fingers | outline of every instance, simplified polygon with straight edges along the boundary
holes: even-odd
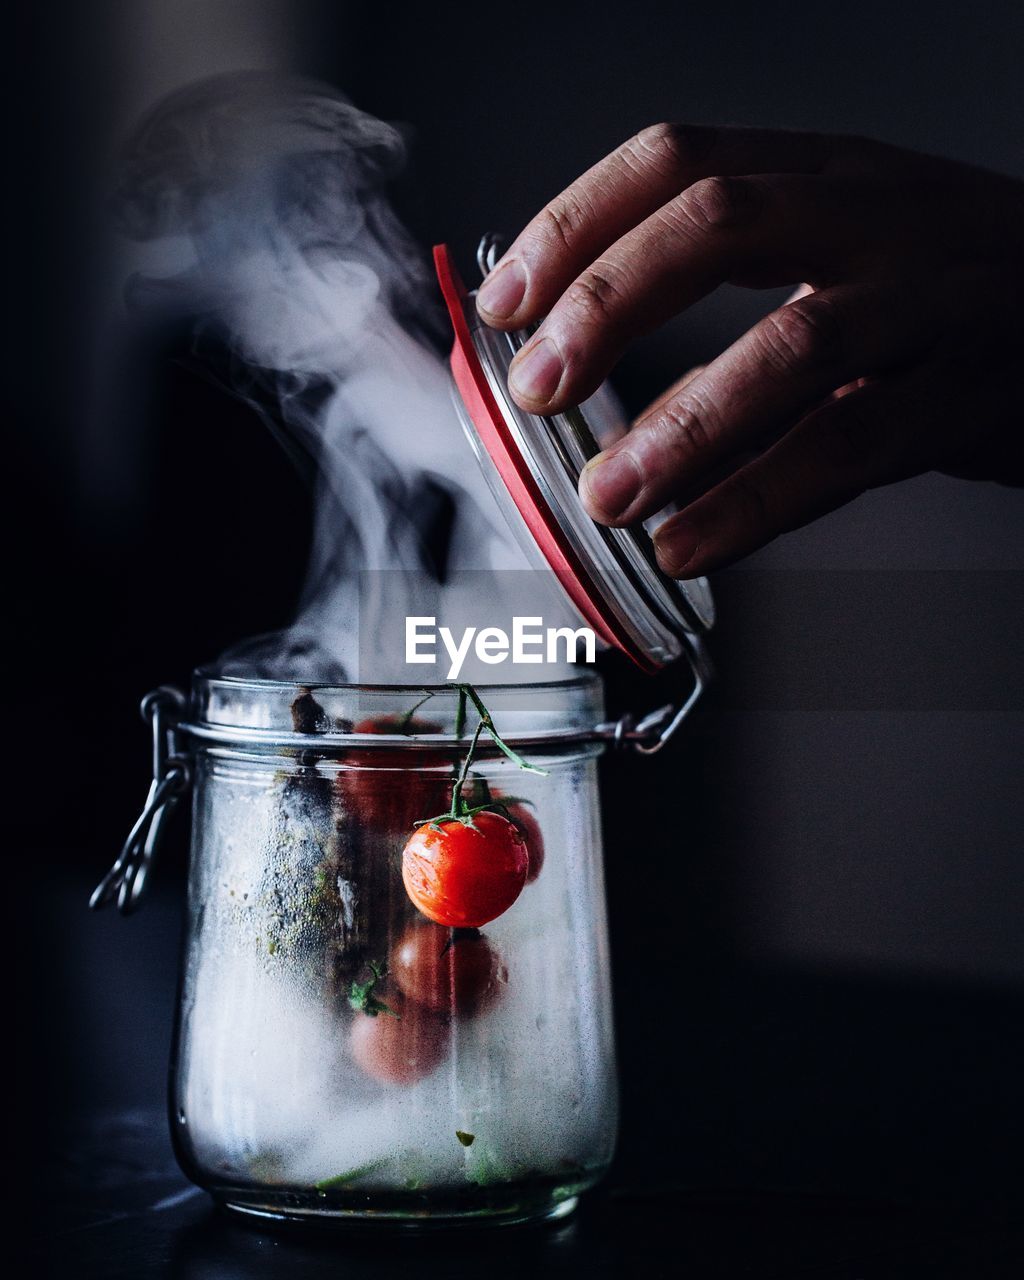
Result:
[[[653,406],[625,437],[588,464],[580,479],[580,495],[590,515],[604,524],[625,525],[648,518],[714,468],[760,440],[764,433],[793,421],[831,393],[857,379],[896,367],[928,347],[935,317],[927,315],[909,285],[888,292],[880,285],[837,286],[795,299],[763,319],[670,398]]]
[[[756,550],[780,534],[792,530],[848,502],[872,487],[904,478],[923,469],[925,463],[918,456],[920,439],[926,438],[934,408],[925,401],[901,395],[895,387],[878,382],[847,395],[810,414],[771,449],[660,526],[654,538],[659,566],[673,578],[691,578],[724,566]]]
[[[517,355],[510,368],[509,387],[516,401],[529,412],[553,413],[580,402],[594,392],[634,336],[649,331],[725,282],[757,280],[758,284],[783,283],[816,273],[820,264],[842,261],[859,242],[860,221],[845,184],[811,178],[773,175],[705,179],[688,188],[615,243],[569,286],[538,330]]]
[[[706,365],[696,365],[689,369],[679,378],[662,391],[660,395],[648,405],[638,420],[643,421],[667,404],[700,375],[705,371]]]
[[[482,319],[498,328],[522,328],[545,315],[572,281],[609,246],[691,184],[704,177],[777,172],[817,173],[825,166],[838,142],[822,134],[661,124],[643,130],[578,178],[524,228],[480,289],[477,302]]]

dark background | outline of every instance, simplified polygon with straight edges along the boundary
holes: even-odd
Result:
[[[87,892],[112,858],[146,790],[147,746],[135,703],[154,684],[176,682],[238,638],[288,621],[309,532],[304,491],[256,417],[193,374],[144,350],[109,350],[100,320],[109,283],[101,206],[110,149],[154,97],[201,74],[256,65],[298,70],[340,85],[362,109],[410,125],[413,158],[395,199],[421,242],[449,241],[467,271],[482,230],[515,231],[552,194],[638,127],[664,119],[849,130],[1023,174],[1021,73],[1024,15],[1018,3],[842,5],[392,6],[317,2],[115,4],[34,8],[11,43],[13,231],[8,240],[8,459],[17,531],[9,542],[17,664],[9,682],[19,774],[11,855],[27,881],[17,908],[34,1017],[24,1060],[54,1145],[41,1170],[48,1187],[78,1125],[125,1108],[147,1116],[159,1109],[173,1000],[186,822],[180,819],[149,904],[132,922],[86,915]],[[1024,1068],[1021,644],[1024,494],[928,476],[869,496],[719,577],[718,686],[681,744],[653,761],[607,760],[604,799],[624,1109],[616,1185],[764,1189],[1020,1207]],[[685,368],[714,354],[779,297],[722,291],[628,355],[616,384],[635,410]],[[611,661],[607,673],[614,708],[656,706],[672,676],[655,687]]]

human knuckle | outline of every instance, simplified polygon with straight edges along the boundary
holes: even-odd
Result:
[[[828,302],[813,296],[795,301],[766,317],[762,330],[762,344],[766,360],[779,372],[788,376],[813,368],[819,368],[838,364],[842,355],[842,330],[834,309]]]
[[[543,234],[563,249],[572,249],[588,217],[587,210],[582,200],[574,193],[566,192],[543,209],[541,216]]]
[[[669,122],[661,122],[644,128],[626,142],[623,149],[623,159],[629,164],[647,169],[653,169],[660,174],[669,175],[677,173],[682,170],[690,163],[693,152],[688,131],[684,126]]]
[[[706,231],[716,231],[734,227],[748,220],[754,209],[753,190],[752,185],[740,177],[712,176],[697,181],[680,199],[681,208],[688,219]]]
[[[658,429],[659,442],[674,457],[677,464],[686,464],[706,451],[712,442],[713,432],[710,411],[692,396],[669,403],[663,407],[659,416]]]
[[[566,303],[576,315],[598,321],[608,321],[616,314],[624,300],[624,286],[613,269],[603,263],[592,267],[569,286],[565,296]]]

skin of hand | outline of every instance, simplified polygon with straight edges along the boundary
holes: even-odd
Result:
[[[800,283],[796,293],[709,364],[690,373],[647,410],[624,438],[588,464],[580,480],[580,496],[593,519],[609,525],[633,525],[674,502],[678,508],[654,533],[659,564],[672,577],[690,577],[721,567],[875,487],[935,469],[956,476],[1024,485],[1024,427],[1018,394],[1024,336],[1024,182],[861,138],[660,124],[642,131],[571,184],[522,231],[479,290],[478,309],[485,323],[506,330],[541,324],[511,365],[509,387],[519,406],[534,413],[553,414],[592,395],[632,339],[652,330],[725,282],[756,288]]]

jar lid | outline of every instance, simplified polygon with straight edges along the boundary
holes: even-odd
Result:
[[[583,619],[605,642],[623,651],[646,671],[655,671],[686,653],[692,662],[701,650],[701,637],[714,623],[714,605],[708,584],[702,577],[679,583],[665,575],[657,565],[650,531],[660,518],[627,528],[600,526],[587,514],[578,495],[578,480],[585,463],[626,431],[624,416],[608,384],[578,407],[547,417],[527,413],[514,403],[507,388],[510,361],[530,335],[527,331],[507,333],[489,328],[477,315],[474,292],[468,292],[454,265],[447,245],[434,248],[435,268],[455,333],[450,361],[460,419],[487,481],[530,560],[548,566]],[[483,276],[494,265],[495,241],[485,236],[477,255]]]

